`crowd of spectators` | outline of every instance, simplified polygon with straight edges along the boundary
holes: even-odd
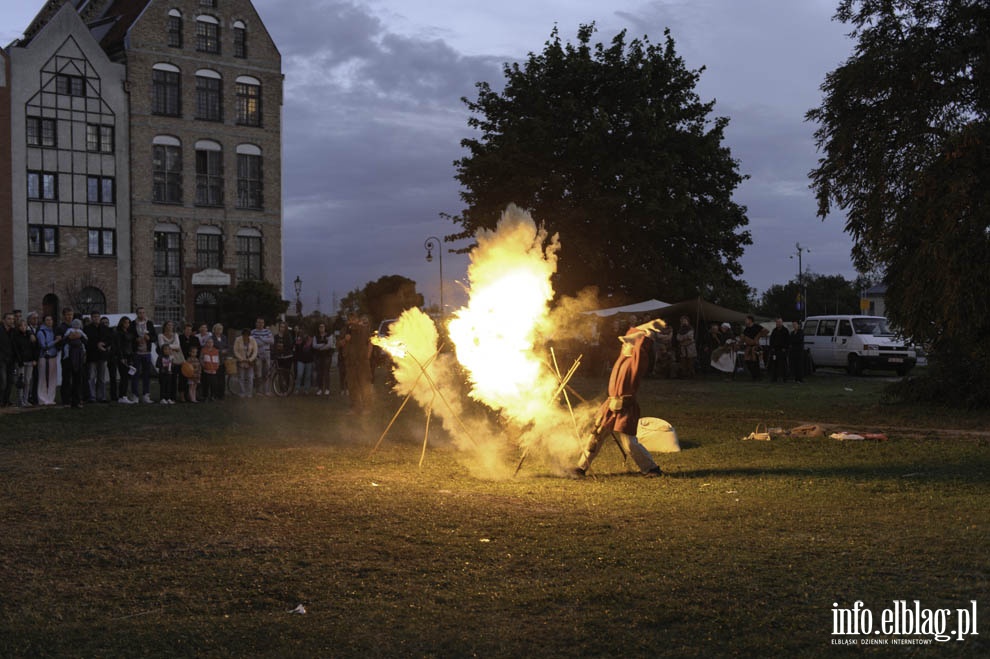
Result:
[[[240,330],[231,341],[222,324],[165,322],[158,326],[140,306],[133,316],[125,315],[113,326],[109,317],[98,313],[82,316],[66,306],[58,323],[52,316],[31,312],[25,316],[18,310],[4,313],[0,333],[0,407],[43,407],[60,405],[76,408],[89,403],[152,404],[221,402],[234,390],[239,397],[272,396],[272,374],[275,367],[291,372],[295,395],[331,396],[334,388],[331,373],[335,353],[340,373],[336,395],[348,395],[346,365],[351,364],[354,395],[350,396],[352,407],[366,408],[370,371],[367,321],[352,316],[345,329],[332,333],[322,321],[312,333],[302,326],[291,329],[284,320],[269,329],[265,318],[258,317],[253,328]],[[354,360],[344,359],[348,349],[356,355]],[[368,373],[360,365],[361,360],[369,362]]]

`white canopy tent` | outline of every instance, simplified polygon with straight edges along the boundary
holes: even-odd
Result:
[[[650,299],[642,302],[616,307],[602,309],[584,312],[586,314],[592,314],[601,317],[607,317],[622,313],[627,313],[634,314],[654,312],[671,305],[667,303],[654,299]]]

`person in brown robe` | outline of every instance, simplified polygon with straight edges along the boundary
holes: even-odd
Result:
[[[348,333],[343,342],[343,353],[347,376],[347,389],[352,413],[366,413],[371,402],[372,386],[372,377],[370,361],[371,349],[369,326],[366,318],[360,319],[353,313],[348,320]]]
[[[649,452],[639,442],[636,435],[640,414],[640,408],[636,395],[641,379],[649,364],[649,354],[652,349],[653,340],[664,326],[663,320],[655,320],[628,330],[625,336],[618,338],[622,345],[620,354],[612,368],[608,389],[608,397],[598,411],[594,428],[589,436],[585,447],[573,472],[574,476],[583,477],[598,453],[603,443],[610,435],[616,438],[626,455],[631,456],[642,474],[648,477],[656,477],[663,474]]]

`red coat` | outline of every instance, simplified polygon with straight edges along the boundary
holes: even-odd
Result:
[[[636,396],[643,373],[649,367],[649,355],[654,342],[644,334],[635,340],[631,356],[620,355],[613,366],[608,387],[609,398],[624,397],[622,409],[618,411],[610,410],[610,400],[605,401],[599,411],[599,426],[601,430],[615,431],[632,435],[636,434],[641,411]],[[633,327],[626,336],[637,332]]]

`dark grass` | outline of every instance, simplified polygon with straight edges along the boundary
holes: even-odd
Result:
[[[441,657],[484,656],[820,656],[843,652],[831,644],[831,606],[861,600],[878,614],[896,598],[955,610],[976,599],[982,617],[978,636],[924,648],[854,648],[846,653],[983,656],[990,652],[986,615],[988,584],[988,423],[984,414],[878,404],[884,379],[821,374],[802,386],[700,379],[693,382],[647,381],[643,389],[644,413],[672,421],[686,450],[658,457],[668,476],[653,482],[632,473],[614,447],[606,447],[586,481],[562,480],[537,459],[528,460],[514,481],[479,481],[434,430],[423,469],[417,468],[424,428],[422,413],[409,407],[373,457],[368,455],[399,402],[385,397],[370,418],[348,417],[340,401],[315,398],[231,400],[222,405],[104,406],[3,415],[0,445],[0,586],[0,656],[414,656]],[[890,442],[781,439],[767,443],[738,441],[758,422],[785,427],[813,421],[841,429],[885,430]],[[601,393],[603,381],[581,379],[574,386],[587,396]],[[289,613],[301,603],[306,615]]]

